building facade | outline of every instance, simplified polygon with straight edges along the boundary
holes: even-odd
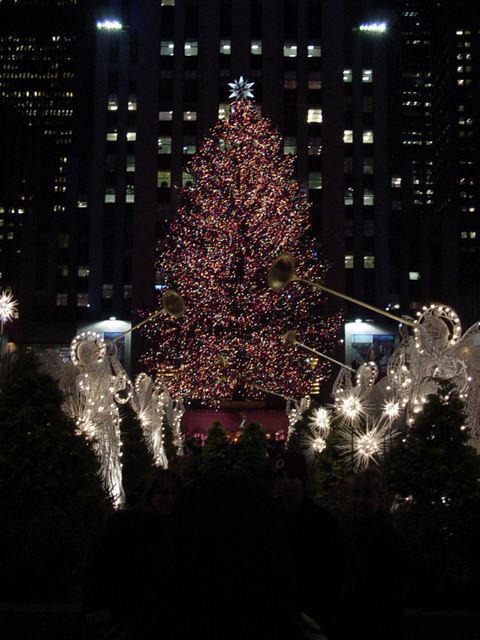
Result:
[[[26,179],[47,191],[25,217],[15,213],[21,229],[17,253],[4,250],[3,287],[19,288],[18,337],[26,343],[67,343],[79,329],[116,319],[136,325],[140,311],[157,309],[159,286],[154,265],[172,214],[180,204],[178,188],[190,179],[184,168],[211,127],[228,111],[229,83],[242,76],[254,83],[255,102],[283,135],[285,152],[296,155],[296,178],[311,203],[312,223],[320,257],[331,265],[326,286],[377,308],[413,315],[422,305],[435,301],[447,302],[470,319],[478,316],[477,185],[478,162],[475,158],[478,81],[473,72],[478,49],[478,29],[473,28],[474,15],[453,10],[455,3],[412,0],[326,2],[317,0],[108,0],[100,4],[49,3],[60,11],[80,11],[81,21],[58,21],[34,35],[32,15],[49,2],[2,2],[0,12],[23,10],[29,16],[30,32],[18,35],[18,20],[2,23],[0,89],[28,139],[33,122],[54,150],[52,162],[33,163]],[[326,313],[345,309],[347,318],[379,319],[363,307],[329,295]],[[137,331],[132,336],[134,364],[143,347]],[[0,204],[7,225],[7,210],[20,210],[20,203]],[[20,186],[8,196],[22,198]],[[26,55],[26,72],[17,66]],[[22,178],[23,161],[16,168]],[[18,154],[12,139],[12,155]]]

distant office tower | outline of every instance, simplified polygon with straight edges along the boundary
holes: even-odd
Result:
[[[476,280],[478,273],[478,161],[475,156],[479,81],[474,72],[480,42],[474,3],[394,0],[364,2],[307,0],[110,0],[102,3],[0,2],[0,93],[8,113],[9,150],[0,153],[13,179],[0,181],[0,222],[3,226],[0,286],[19,287],[20,306],[19,334],[21,341],[67,344],[79,327],[94,327],[112,317],[136,324],[139,310],[156,309],[161,286],[154,265],[172,214],[180,204],[178,188],[191,179],[184,168],[216,120],[225,116],[229,103],[229,83],[242,76],[254,83],[255,102],[283,135],[285,152],[296,155],[296,178],[311,203],[312,223],[320,257],[331,264],[327,286],[373,306],[410,314],[434,300],[450,304],[470,320],[480,314]],[[325,312],[346,308],[347,317],[377,318],[363,307],[329,296]],[[39,149],[29,158],[29,145]],[[130,336],[139,344],[139,331]],[[133,351],[133,363],[142,348]]]
[[[141,0],[120,5],[111,2],[99,18],[97,30],[93,151],[88,206],[91,228],[89,270],[89,308],[92,320],[108,314],[124,318],[139,309],[154,309],[161,282],[156,281],[154,263],[171,214],[179,204],[178,188],[191,179],[183,169],[212,126],[228,112],[229,83],[241,76],[254,83],[255,102],[284,136],[284,150],[297,156],[296,178],[312,204],[312,219],[320,256],[332,264],[327,286],[384,308],[392,301],[389,267],[388,225],[391,212],[390,193],[388,111],[388,51],[392,40],[382,15],[348,2],[327,3],[314,0],[212,1],[208,2]],[[330,298],[328,304],[332,310],[345,306],[343,302]]]
[[[93,39],[84,28],[87,24],[94,36],[93,18],[88,19],[89,1],[83,2],[81,9],[75,0],[26,0],[15,2],[4,0],[0,4],[0,85],[2,148],[0,155],[0,285],[2,289],[11,288],[15,298],[19,300],[19,318],[15,328],[15,336],[23,342],[57,343],[66,341],[76,328],[78,304],[82,304],[79,241],[78,233],[73,233],[72,223],[77,216],[69,201],[77,190],[78,176],[76,156],[87,151],[92,136],[87,130],[92,100],[88,75],[93,67],[88,57],[93,48]],[[68,295],[76,296],[68,313],[67,308]],[[88,271],[88,254],[83,260]],[[74,281],[74,291],[68,283]]]
[[[451,305],[459,313],[464,325],[468,326],[480,318],[479,282],[479,162],[478,158],[479,108],[479,86],[478,69],[480,48],[478,4],[472,0],[440,1],[402,0],[398,28],[401,63],[401,95],[398,100],[398,112],[402,125],[402,138],[398,149],[395,181],[402,186],[394,203],[401,224],[397,229],[399,236],[405,238],[393,267],[401,302],[409,301],[413,308],[435,301]]]

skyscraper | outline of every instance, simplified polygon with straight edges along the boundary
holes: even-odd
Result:
[[[135,324],[139,310],[156,309],[159,283],[154,266],[170,217],[179,204],[179,187],[191,179],[183,168],[216,120],[226,115],[230,82],[242,76],[254,83],[255,102],[284,136],[284,152],[296,155],[296,178],[311,203],[312,223],[320,257],[331,264],[327,285],[362,302],[411,314],[430,301],[448,302],[469,319],[478,316],[476,200],[478,196],[475,146],[478,81],[473,72],[478,49],[478,30],[472,2],[451,3],[410,0],[324,2],[317,0],[110,0],[96,6],[39,2],[10,3],[0,2],[2,43],[0,84],[3,99],[21,120],[24,141],[34,123],[44,142],[53,141],[52,162],[33,163],[28,178],[46,190],[28,218],[16,213],[11,219],[22,223],[21,255],[12,252],[2,273],[24,274],[19,284],[21,340],[29,342],[67,343],[78,329],[115,317]],[[347,317],[366,314],[362,307],[328,296],[328,312],[346,307]],[[55,7],[55,21],[32,20],[47,5]],[[69,11],[83,20],[61,20]],[[19,11],[30,19],[20,29]],[[19,177],[26,164],[16,163]],[[2,20],[10,11],[15,20]],[[41,192],[31,186],[30,197]],[[20,204],[7,204],[15,212]],[[12,154],[18,155],[12,137]],[[133,342],[142,342],[136,331]]]
[[[90,141],[91,135],[86,131],[91,102],[88,55],[93,48],[93,41],[89,42],[87,25],[94,34],[88,0],[79,7],[75,0],[26,0],[15,2],[4,0],[0,4],[0,98],[4,115],[1,126],[5,143],[2,153],[2,179],[0,183],[0,222],[3,232],[0,242],[1,288],[11,288],[19,303],[19,319],[16,335],[23,342],[68,342],[68,336],[76,330],[77,304],[68,317],[64,309],[62,284],[77,267],[71,259],[78,251],[78,240],[71,237],[72,245],[67,250],[76,214],[68,200],[73,197],[79,176],[74,158],[88,151],[84,141]]]

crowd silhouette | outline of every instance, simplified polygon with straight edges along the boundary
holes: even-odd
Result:
[[[271,484],[238,470],[201,475],[184,486],[181,477],[173,470],[155,469],[138,506],[113,513],[101,530],[90,555],[85,576],[83,603],[85,640],[269,640],[319,640],[396,639],[401,637],[401,582],[402,546],[385,509],[385,484],[379,470],[366,470],[351,480],[352,517],[342,531],[335,516],[319,505],[308,495],[308,468],[303,454],[286,449],[273,458]]]

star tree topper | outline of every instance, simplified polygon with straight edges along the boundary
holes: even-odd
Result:
[[[238,100],[244,98],[254,98],[253,93],[250,89],[254,86],[254,82],[248,82],[244,79],[241,75],[239,79],[231,83],[228,83],[232,90],[228,98],[233,98],[234,100]]]

